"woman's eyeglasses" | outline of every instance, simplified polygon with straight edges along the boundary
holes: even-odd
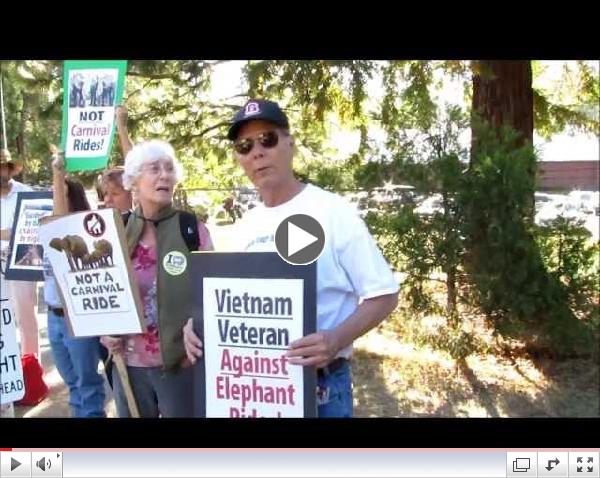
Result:
[[[142,166],[141,170],[154,176],[159,175],[163,169],[168,174],[175,174],[175,168],[172,161],[166,161],[162,165],[160,161],[156,161],[151,163],[148,163]]]

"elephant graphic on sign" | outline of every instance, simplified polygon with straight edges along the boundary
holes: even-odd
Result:
[[[89,254],[84,257],[84,265],[88,268],[94,268],[109,267],[114,265],[112,244],[107,240],[103,239],[94,242],[94,250]]]
[[[89,254],[88,248],[83,238],[77,235],[65,235],[62,239],[54,238],[51,240],[49,245],[54,249],[65,253],[70,268],[72,272],[84,269],[84,257]]]
[[[54,249],[65,253],[71,272],[114,266],[112,245],[109,240],[102,239],[94,242],[94,250],[90,253],[85,242],[80,236],[74,235],[67,235],[62,238],[53,238],[49,245]]]
[[[69,105],[71,108],[76,107],[85,107],[86,105],[83,91],[84,89],[84,78],[82,74],[76,73],[71,79],[70,88],[71,88],[70,92]]]

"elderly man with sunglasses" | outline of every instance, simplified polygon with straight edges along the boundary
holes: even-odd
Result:
[[[351,417],[353,413],[352,386],[350,363],[353,341],[377,325],[393,311],[397,304],[398,286],[388,265],[356,210],[342,198],[313,185],[300,182],[295,178],[292,167],[295,140],[290,133],[288,119],[277,103],[265,100],[251,100],[235,115],[227,136],[232,140],[236,156],[245,173],[259,191],[263,204],[246,213],[240,224],[240,249],[247,252],[275,251],[275,230],[282,220],[293,214],[307,214],[318,220],[325,232],[325,246],[317,261],[317,332],[306,336],[292,343],[287,355],[291,364],[316,367],[318,379],[317,399],[319,417]],[[202,341],[194,334],[191,319],[184,328],[184,342],[189,359],[193,362],[202,356]]]

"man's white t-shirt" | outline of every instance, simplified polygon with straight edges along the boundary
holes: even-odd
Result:
[[[398,292],[399,287],[388,264],[355,208],[341,197],[308,183],[301,192],[284,204],[274,207],[259,206],[247,212],[237,227],[236,250],[248,252],[276,252],[274,235],[278,225],[287,217],[296,214],[305,214],[313,217],[321,224],[325,233],[325,247],[317,262],[317,330],[333,329],[344,321],[355,311],[360,299],[367,299]],[[342,351],[339,355],[349,357],[351,353],[351,346]]]
[[[12,186],[6,197],[0,197],[0,229],[8,229],[12,232],[15,211],[17,204],[17,192],[32,191],[32,188],[12,179],[8,183]],[[4,250],[9,247],[9,241],[0,240],[0,249]]]

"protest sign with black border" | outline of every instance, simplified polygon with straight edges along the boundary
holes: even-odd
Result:
[[[204,342],[204,356],[194,367],[194,414],[199,417],[295,417],[317,417],[316,394],[316,372],[314,368],[292,365],[284,355],[291,342],[316,331],[316,263],[304,266],[291,265],[282,260],[277,253],[263,252],[238,253],[194,252],[191,256],[192,280],[195,286],[194,331]]]
[[[53,196],[51,191],[27,191],[18,193],[14,219],[11,234],[5,277],[9,280],[34,281],[43,281],[43,248],[39,236],[40,219],[53,214]]]

